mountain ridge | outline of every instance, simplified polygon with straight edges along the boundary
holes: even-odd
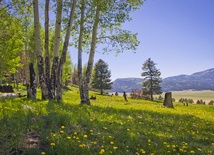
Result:
[[[182,75],[173,76],[164,78],[161,84],[162,90],[163,92],[172,91],[192,90],[214,90],[214,68],[213,68],[202,71],[196,72],[190,75],[180,74]],[[129,78],[119,78],[114,81],[113,82],[113,89],[109,90],[109,92],[121,92],[125,91],[127,92],[131,92],[132,89],[141,89],[142,87],[143,78],[136,78],[133,77]]]

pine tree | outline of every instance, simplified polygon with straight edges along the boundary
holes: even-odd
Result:
[[[111,76],[111,72],[112,71],[108,70],[108,64],[101,59],[100,58],[96,64],[95,63],[94,73],[91,85],[92,85],[92,88],[99,89],[100,89],[100,94],[103,95],[103,90],[107,90],[112,88],[113,81],[112,83],[110,78]]]
[[[156,65],[151,59],[150,57],[149,59],[144,62],[146,63],[144,63],[142,68],[143,72],[141,75],[143,78],[144,76],[144,81],[142,85],[143,87],[143,91],[144,95],[150,95],[150,99],[153,100],[153,95],[157,94],[161,94],[162,93],[160,84],[162,81],[161,76],[160,78],[161,72],[156,68],[155,64]]]

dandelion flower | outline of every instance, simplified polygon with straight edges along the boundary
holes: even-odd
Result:
[[[41,152],[41,155],[45,155],[45,152]]]
[[[150,141],[152,140],[148,139],[148,143],[152,142]]]
[[[84,144],[80,144],[79,147],[83,148],[83,147],[87,146]]]
[[[71,137],[69,136],[67,136],[67,139],[71,139]]]
[[[74,132],[74,135],[77,135],[77,132]]]
[[[61,134],[63,134],[65,132],[61,130],[60,133]]]
[[[92,142],[92,144],[96,145],[98,143],[96,142]]]
[[[130,131],[129,127],[127,130],[128,131]]]
[[[113,145],[115,143],[111,141],[110,144]]]
[[[116,150],[119,148],[116,146],[114,146],[113,149]]]
[[[196,153],[192,150],[189,152],[192,154]]]
[[[102,154],[106,151],[103,149],[101,149],[99,153],[100,154]]]
[[[55,143],[50,143],[51,146],[55,146]]]
[[[143,149],[140,149],[141,153],[144,154],[147,152]]]
[[[84,138],[87,138],[89,136],[85,135],[84,134]]]
[[[61,126],[62,129],[66,128],[64,127],[66,126]]]
[[[90,130],[91,134],[93,131],[94,130]]]

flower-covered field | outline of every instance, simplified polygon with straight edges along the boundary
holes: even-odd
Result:
[[[107,155],[111,154],[116,155],[136,155],[140,154],[153,155],[163,155],[167,154],[172,155],[192,154],[205,155],[214,155],[214,106],[199,105],[193,104],[186,106],[180,103],[174,103],[175,109],[163,108],[161,103],[159,103],[143,100],[135,100],[129,99],[126,103],[121,96],[101,96],[91,91],[91,95],[96,95],[97,100],[91,101],[92,105],[90,106],[79,104],[79,98],[78,89],[72,87],[69,91],[65,92],[63,98],[63,103],[59,103],[39,100],[34,101],[23,98],[9,99],[0,99],[0,154],[6,155],[11,154],[28,154],[33,155],[46,154],[51,155],[55,154],[60,155],[94,155],[103,154]]]

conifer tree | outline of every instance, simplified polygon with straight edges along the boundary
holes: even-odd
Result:
[[[113,84],[111,81],[110,76],[111,78],[111,72],[112,71],[108,70],[108,64],[101,59],[100,58],[96,64],[95,63],[94,73],[91,85],[92,85],[92,88],[98,89],[100,90],[100,94],[103,95],[103,91],[106,90],[110,89],[112,88],[112,84]]]
[[[153,95],[157,94],[158,95],[162,93],[160,83],[161,85],[162,80],[161,76],[160,78],[161,72],[156,68],[155,64],[156,65],[151,59],[150,57],[149,59],[144,62],[146,63],[144,63],[142,68],[143,72],[142,72],[141,76],[144,77],[144,81],[142,85],[143,87],[143,94],[146,95],[150,95],[150,98],[153,102]]]

